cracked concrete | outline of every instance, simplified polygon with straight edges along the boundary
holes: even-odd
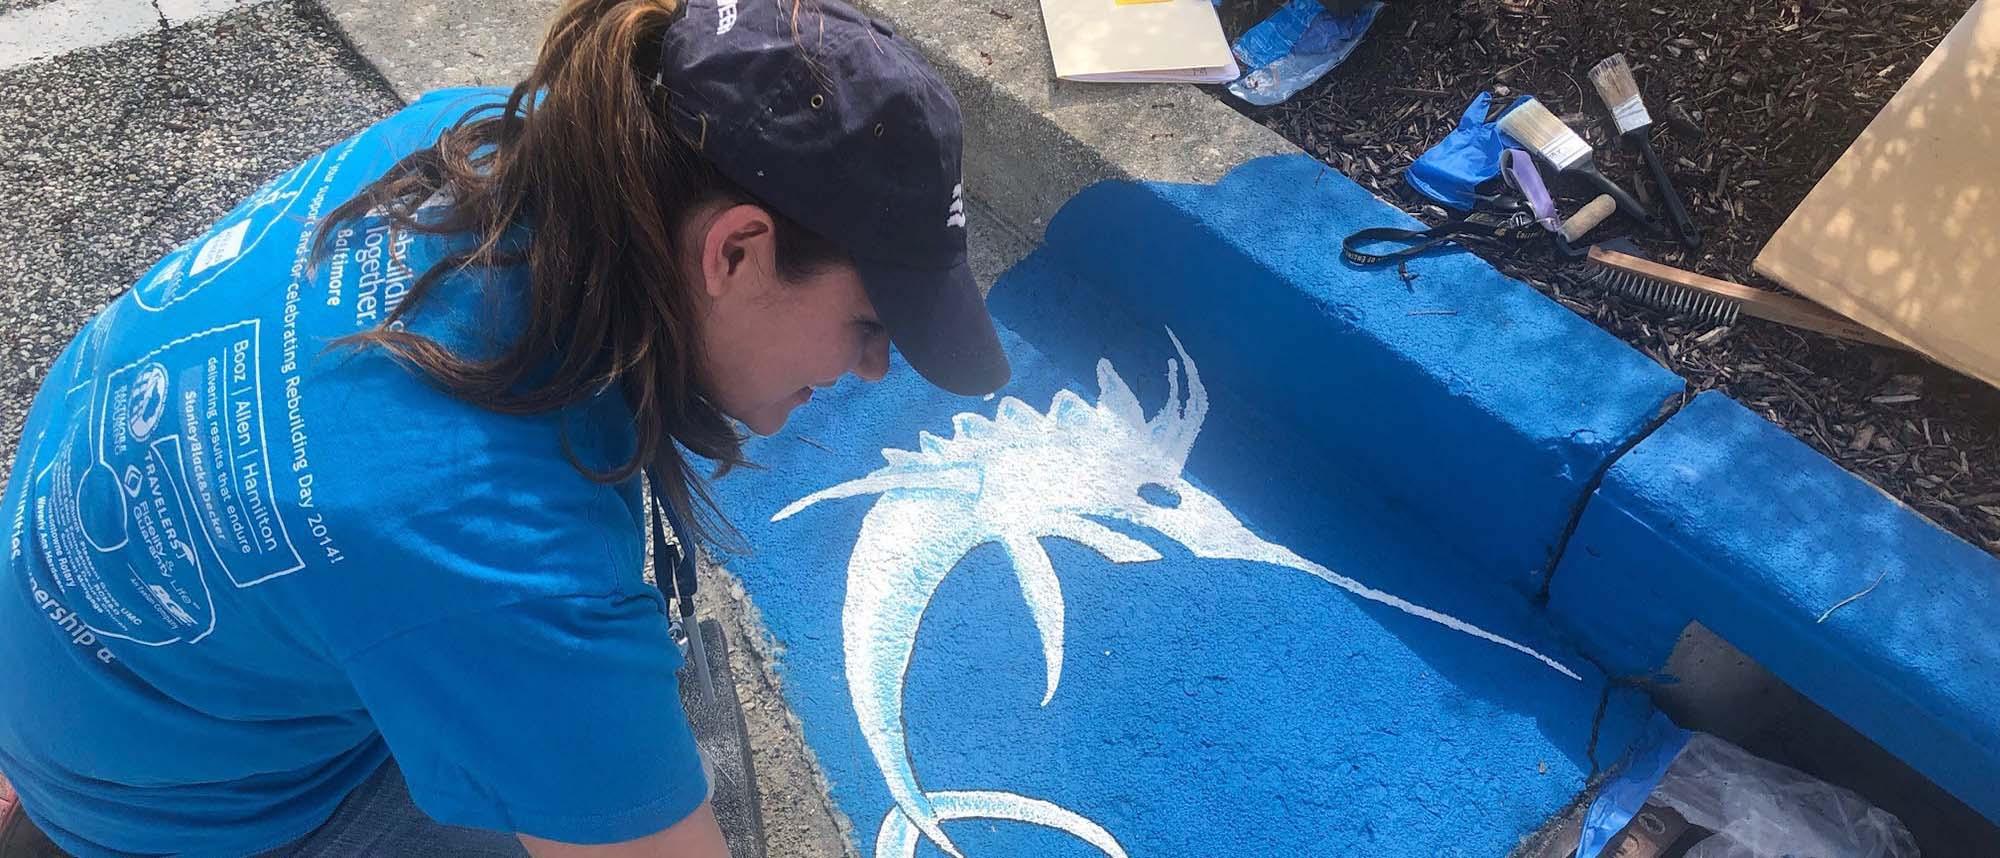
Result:
[[[25,414],[45,367],[83,322],[168,251],[195,235],[266,180],[392,110],[398,103],[378,83],[353,71],[341,45],[307,2],[270,3],[27,66],[0,71],[0,200],[0,245],[10,249],[9,264],[0,268],[0,462],[11,463]]]
[[[75,52],[111,45],[144,35],[253,6],[251,0],[24,0],[0,0],[0,71],[45,61]]]

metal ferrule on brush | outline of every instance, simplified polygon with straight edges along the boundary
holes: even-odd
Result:
[[[1587,142],[1537,100],[1528,97],[1499,119],[1499,127],[1511,137],[1532,148],[1559,171],[1568,170],[1591,159],[1591,150]]]
[[[1595,65],[1589,72],[1589,77],[1609,111],[1621,136],[1651,127],[1652,122],[1630,66],[1622,54],[1614,54]]]

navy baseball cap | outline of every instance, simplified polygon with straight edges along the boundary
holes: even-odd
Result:
[[[955,394],[983,395],[1004,386],[1011,371],[968,264],[961,166],[962,126],[955,97],[915,49],[885,25],[833,0],[686,0],[681,13],[662,36],[655,81],[668,90],[671,120],[679,134],[719,170],[771,208],[846,249],[892,342],[923,378]]]

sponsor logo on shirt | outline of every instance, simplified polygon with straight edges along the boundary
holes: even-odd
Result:
[[[138,375],[133,383],[129,398],[130,406],[129,430],[136,440],[145,441],[151,436],[164,412],[168,383],[167,373],[164,367],[154,362]]]

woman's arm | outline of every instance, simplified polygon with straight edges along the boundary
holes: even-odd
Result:
[[[650,835],[618,843],[599,845],[577,845],[548,840],[523,834],[517,836],[533,858],[729,858],[729,852],[710,804],[704,803],[683,821]]]

